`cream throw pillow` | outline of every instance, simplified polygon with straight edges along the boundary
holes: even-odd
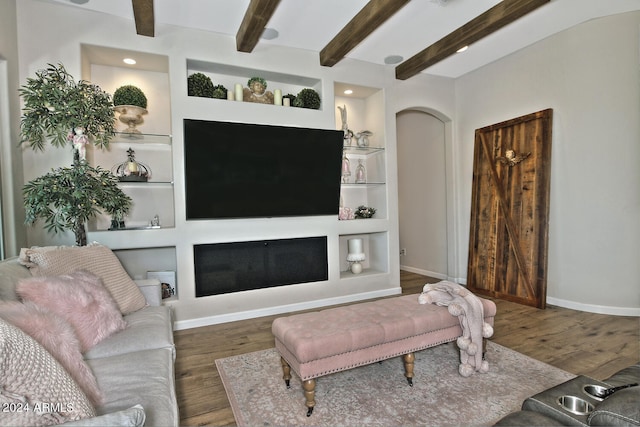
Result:
[[[0,411],[0,425],[21,426],[50,425],[79,420],[96,416],[95,411],[85,394],[62,366],[39,344],[24,332],[0,318],[0,405],[4,410]]]
[[[143,308],[147,304],[144,296],[122,266],[119,260],[108,247],[95,243],[87,246],[73,247],[62,246],[54,247],[36,247],[22,250],[20,256],[21,262],[29,268],[33,276],[57,276],[71,273],[77,270],[86,270],[101,278],[105,286],[116,302],[121,313],[125,315]]]

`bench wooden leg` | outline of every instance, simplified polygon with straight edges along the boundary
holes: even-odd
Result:
[[[409,353],[404,355],[403,354],[403,358],[405,370],[405,376],[410,386],[413,386],[413,377],[414,365],[415,357],[413,353]]]
[[[290,388],[290,382],[291,376],[290,372],[291,370],[290,366],[286,361],[285,359],[281,357],[281,363],[283,371],[283,378],[285,381],[287,388]]]
[[[311,379],[303,382],[304,393],[306,400],[306,405],[308,409],[307,413],[307,417],[311,416],[315,405],[315,387],[316,383],[315,379]]]

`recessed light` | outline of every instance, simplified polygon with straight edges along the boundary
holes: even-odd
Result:
[[[467,45],[468,46],[464,46],[457,50],[456,52],[459,53],[463,52],[467,50],[469,46]]]
[[[89,0],[70,0],[71,3],[80,4],[84,4],[89,2]]]
[[[134,65],[136,64],[136,60],[132,58],[125,58],[124,57],[123,62],[129,65]]]
[[[397,64],[403,61],[403,57],[399,55],[390,55],[384,58],[384,63],[389,65],[396,64]]]
[[[265,28],[261,36],[261,38],[267,40],[271,40],[276,38],[279,36],[279,32],[276,29],[272,28]]]
[[[353,90],[349,89],[346,90],[345,89],[343,93],[346,95],[350,95],[353,94]]]

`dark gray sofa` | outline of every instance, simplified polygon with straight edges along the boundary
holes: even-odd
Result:
[[[640,426],[640,386],[631,387],[619,390],[604,399],[598,399],[588,393],[588,386],[616,387],[640,382],[640,362],[620,371],[604,381],[598,381],[586,376],[580,376],[536,395],[528,398],[523,402],[522,410],[510,414],[498,421],[495,426]],[[563,400],[571,401],[576,404],[568,409],[562,406],[563,396],[572,396],[579,399],[567,398]]]

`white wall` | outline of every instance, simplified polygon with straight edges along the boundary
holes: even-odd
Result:
[[[631,12],[587,22],[535,44],[512,55],[459,78],[455,81],[456,119],[457,206],[459,271],[466,269],[471,196],[474,129],[547,108],[554,109],[552,154],[548,280],[548,302],[589,311],[640,315],[640,138],[640,115],[639,44],[640,12]]]
[[[399,243],[401,249],[406,249],[406,254],[400,256],[401,267],[405,270],[443,279],[448,278],[447,253],[447,221],[445,159],[445,124],[433,115],[416,110],[406,110],[397,115],[398,184],[399,216]]]
[[[432,115],[444,123],[444,152],[447,224],[446,223],[447,239],[447,279],[464,283],[464,275],[466,275],[466,267],[458,272],[458,264],[459,250],[457,244],[457,238],[458,232],[456,218],[457,214],[455,209],[458,191],[455,171],[457,167],[455,160],[455,153],[456,145],[454,144],[455,130],[452,119],[455,113],[455,81],[452,79],[421,73],[405,81],[396,81],[394,86],[387,100],[389,109],[397,114],[403,111],[414,110],[425,112]],[[399,162],[398,169],[403,166]]]
[[[0,122],[0,144],[1,148],[0,163],[0,191],[2,202],[1,226],[3,231],[0,236],[3,240],[4,252],[5,257],[17,255],[21,247],[26,244],[26,231],[23,226],[24,218],[24,210],[22,206],[22,171],[21,150],[18,146],[19,136],[19,127],[8,125],[18,122],[20,115],[20,107],[18,99],[15,95],[18,89],[18,48],[15,36],[17,27],[16,18],[16,0],[5,0],[0,2],[0,59],[2,63],[0,73]]]

